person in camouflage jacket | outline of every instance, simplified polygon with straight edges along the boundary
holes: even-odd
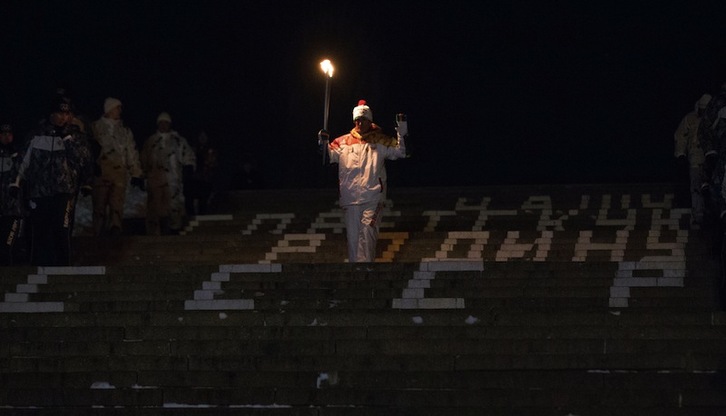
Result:
[[[719,92],[712,97],[701,118],[697,134],[702,149],[705,156],[703,165],[704,175],[708,182],[701,188],[707,202],[707,209],[711,216],[724,224],[726,220],[726,200],[724,196],[724,177],[726,162],[726,82],[721,85]]]
[[[101,235],[106,229],[112,235],[121,233],[127,188],[128,183],[143,189],[142,171],[132,131],[123,122],[121,117],[122,111],[122,101],[109,96],[104,103],[104,115],[92,124],[93,138],[99,144],[100,154],[96,161],[100,171],[94,180],[92,197],[93,201],[93,229],[95,235]]]
[[[73,115],[70,99],[59,94],[52,105],[49,118],[29,135],[19,163],[17,177],[12,186],[16,195],[22,187],[29,208],[31,225],[31,264],[39,266],[63,266],[70,265],[71,246],[70,242],[75,212],[75,203],[79,190],[85,196],[90,194],[93,171],[93,161],[90,144],[81,122]]]
[[[688,192],[690,196],[691,216],[691,224],[696,225],[702,224],[705,208],[705,204],[701,190],[702,186],[709,181],[703,176],[703,165],[705,157],[698,136],[698,131],[702,115],[712,97],[708,94],[703,94],[696,103],[693,110],[683,117],[674,134],[674,155],[687,174],[688,182]]]
[[[150,136],[145,142],[140,155],[141,164],[147,180],[147,206],[146,221],[147,235],[176,234],[180,232],[183,225],[185,214],[184,183],[189,181],[192,177],[196,168],[196,157],[194,151],[185,138],[171,128],[171,116],[163,111],[157,118],[157,132]]]

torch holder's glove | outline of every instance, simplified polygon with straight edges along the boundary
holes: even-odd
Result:
[[[330,141],[330,135],[328,131],[324,129],[321,129],[318,133],[318,145],[323,146],[323,145],[327,145]]]
[[[324,129],[321,129],[318,133],[318,151],[323,154],[328,151],[328,146],[330,142],[330,135],[328,131]]]
[[[400,138],[404,138],[409,135],[408,134],[408,128],[407,121],[397,121],[397,127],[394,129],[398,132],[397,133]]]

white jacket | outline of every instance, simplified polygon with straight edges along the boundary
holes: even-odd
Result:
[[[123,124],[120,120],[114,120],[103,117],[92,124],[93,135],[96,141],[100,144],[101,150],[97,162],[101,168],[102,176],[107,179],[118,180],[124,185],[128,180],[128,176],[135,177],[142,177],[142,172],[133,134],[130,129]]]
[[[699,167],[704,161],[705,157],[698,138],[698,131],[701,119],[696,111],[687,114],[680,122],[674,134],[674,142],[675,140],[674,153],[674,157],[686,156],[692,167]]]
[[[403,137],[399,135],[397,139],[381,133],[379,128],[375,124],[373,130],[362,137],[354,131],[350,133],[339,137],[329,144],[330,163],[339,163],[339,179],[340,205],[343,206],[385,201],[386,196],[386,180],[385,159],[393,160],[405,157],[405,145]]]
[[[140,157],[142,167],[145,173],[150,186],[158,186],[166,184],[176,184],[180,186],[183,180],[183,166],[192,166],[196,169],[196,156],[193,150],[184,137],[180,136],[177,132],[173,130],[165,133],[158,132],[148,138],[143,147]]]

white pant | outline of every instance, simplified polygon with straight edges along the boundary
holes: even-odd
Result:
[[[379,231],[379,226],[383,206],[383,202],[373,202],[359,205],[348,205],[343,207],[345,215],[345,220],[348,249],[348,256],[349,262],[374,262],[376,255],[376,247]]]

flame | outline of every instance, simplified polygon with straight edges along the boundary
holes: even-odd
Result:
[[[323,72],[331,78],[332,78],[334,69],[332,63],[327,59],[320,63],[321,69],[322,67]]]

